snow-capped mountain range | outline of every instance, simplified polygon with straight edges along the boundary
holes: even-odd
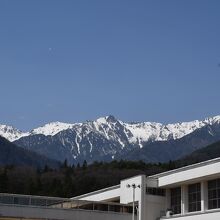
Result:
[[[127,123],[117,119],[113,116],[106,116],[93,121],[88,121],[81,123],[73,123],[73,124],[58,122],[53,122],[27,132],[23,132],[11,126],[4,125],[0,125],[0,135],[11,141],[21,146],[53,158],[62,160],[66,158],[70,161],[76,161],[85,159],[93,161],[97,160],[101,157],[106,158],[114,158],[118,153],[126,150],[130,150],[134,148],[142,148],[144,144],[149,142],[175,140],[183,137],[207,125],[220,124],[220,116],[211,117],[201,121],[197,120],[189,122],[176,123],[172,124],[164,124],[153,122]]]
[[[189,122],[185,122],[170,124],[164,124],[153,122],[148,122],[126,123],[116,119],[112,116],[102,117],[94,121],[87,121],[83,123],[74,123],[72,124],[68,123],[56,122],[52,122],[40,127],[34,129],[29,132],[23,132],[18,129],[11,126],[4,125],[0,125],[0,135],[12,142],[26,136],[41,134],[47,136],[53,136],[62,131],[70,129],[77,130],[79,131],[76,133],[81,133],[82,127],[87,126],[92,130],[102,134],[108,139],[114,138],[111,134],[114,130],[114,125],[117,123],[121,124],[124,128],[124,131],[130,143],[137,143],[141,144],[142,142],[151,141],[162,141],[170,139],[176,139],[181,138],[197,129],[202,127],[206,125],[212,125],[213,123],[220,122],[220,115],[213,117],[207,118],[204,120],[196,120]]]

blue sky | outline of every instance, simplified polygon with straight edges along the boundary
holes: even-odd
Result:
[[[51,121],[78,122],[111,114],[125,121],[155,121],[165,123],[198,119],[220,114],[220,13],[220,0],[161,0],[147,1],[113,0],[109,1],[97,0],[85,0],[79,1],[63,0],[1,0],[0,5],[0,92],[1,96],[0,113],[0,124],[10,124],[24,130],[30,129]]]

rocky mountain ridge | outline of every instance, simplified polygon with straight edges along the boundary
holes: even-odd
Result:
[[[207,125],[220,124],[220,116],[217,116],[203,120],[197,120],[190,122],[186,122],[164,125],[160,123],[153,122],[127,123],[117,119],[113,116],[106,116],[93,121],[88,121],[81,123],[75,123],[73,124],[57,122],[53,122],[27,132],[22,132],[9,126],[0,125],[0,135],[22,147],[47,156],[51,158],[61,160],[68,159],[71,163],[81,161],[85,159],[89,162],[96,160],[111,160],[123,152],[124,154],[134,149],[140,149],[147,143],[175,140],[180,139],[189,134]]]

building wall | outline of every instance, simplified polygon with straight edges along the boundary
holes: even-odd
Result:
[[[166,197],[161,196],[147,195],[146,194],[145,201],[145,219],[148,220],[156,220],[161,217],[161,212],[164,212],[165,210],[166,201]]]
[[[126,179],[121,181],[120,192],[120,203],[126,204],[128,203],[132,203],[133,199],[133,189],[127,187],[128,183],[130,185],[134,184],[137,185],[141,185],[139,186],[143,187],[143,181],[142,176],[137,176],[132,178]],[[136,188],[135,191],[135,201],[140,201],[141,195],[142,193],[141,188]]]
[[[193,166],[191,167],[193,168],[184,170],[184,168],[179,170],[180,171],[173,171],[167,172],[167,174],[162,176],[158,178],[158,186],[161,187],[165,187],[175,185],[177,185],[181,183],[192,182],[193,180],[198,181],[201,179],[206,178],[213,178],[216,176],[220,177],[220,162],[216,162],[214,163],[207,164],[204,166]]]
[[[20,206],[0,205],[0,216],[2,217],[7,216],[5,217],[10,217],[31,218],[37,218],[63,220],[88,220],[86,219],[93,220],[131,220],[131,214],[126,214],[109,212],[93,211],[82,210],[72,209],[61,209],[34,207]]]
[[[127,185],[133,185],[131,184],[139,185],[142,187],[140,188],[136,188],[135,191],[135,202],[138,203],[139,209],[137,218],[140,220],[154,220],[158,219],[161,215],[161,211],[165,211],[166,201],[166,197],[150,195],[146,195],[146,185],[147,181],[145,175],[141,175],[130,178],[121,181],[120,185],[120,189],[119,187],[115,189],[110,188],[87,194],[73,199],[79,199],[93,201],[109,201],[114,198],[119,198],[120,196],[120,203],[125,204],[131,204],[133,201],[133,188],[128,188]],[[157,182],[153,181],[151,185],[149,183],[149,179],[148,181],[148,185],[153,186],[155,187]]]
[[[121,181],[120,188],[120,203],[128,204],[133,202],[133,188],[129,188],[127,187],[128,183],[130,185],[134,184],[136,185],[140,185],[141,187],[135,189],[135,202],[139,203],[138,204],[139,209],[138,212],[138,219],[141,220],[145,220],[145,199],[146,183],[146,179],[145,175],[141,175],[127,179]]]
[[[199,214],[194,214],[182,216],[174,217],[174,216],[171,218],[170,219],[175,220],[219,220],[220,218],[220,211],[216,212],[210,212]],[[161,220],[169,219],[169,218],[161,218]]]
[[[186,184],[177,185],[181,187],[181,214],[174,215],[170,218],[173,220],[178,220],[176,219],[183,220],[220,220],[220,209],[208,209],[208,189],[207,187],[208,183],[206,179],[208,177],[205,177],[200,181],[197,182],[201,184],[201,211],[193,212],[189,212],[188,207],[188,184],[192,184],[189,182]],[[170,189],[167,189],[166,192],[165,211],[167,208],[171,208],[170,205]],[[164,217],[160,219],[169,219]],[[192,181],[193,184],[196,181]]]

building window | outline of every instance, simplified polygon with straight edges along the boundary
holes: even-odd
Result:
[[[200,183],[198,183],[194,184],[188,185],[188,211],[191,212],[197,211],[201,211],[201,187]]]
[[[171,191],[171,208],[173,212],[173,214],[180,214],[181,212],[181,187],[176,187],[178,188],[172,188]]]
[[[214,180],[208,181],[208,209],[213,209],[220,208],[220,179],[218,179]]]
[[[165,196],[165,190],[160,188],[147,187],[146,190],[146,194],[154,195],[159,196]]]

